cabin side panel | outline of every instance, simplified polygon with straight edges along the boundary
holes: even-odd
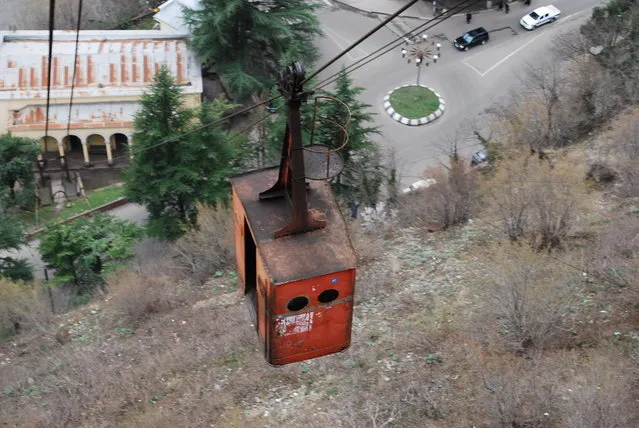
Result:
[[[272,288],[274,295],[272,302],[274,312],[270,318],[269,344],[270,350],[266,357],[271,364],[279,365],[335,353],[347,349],[350,345],[354,288],[355,270],[351,269],[309,279],[278,285]]]

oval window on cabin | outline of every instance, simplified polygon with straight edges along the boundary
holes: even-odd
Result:
[[[318,297],[319,302],[324,303],[329,303],[335,300],[339,295],[339,291],[335,289],[330,289],[323,291]]]
[[[290,300],[287,305],[287,309],[290,311],[294,312],[302,310],[302,309],[308,305],[309,301],[308,297],[302,296],[297,296]]]

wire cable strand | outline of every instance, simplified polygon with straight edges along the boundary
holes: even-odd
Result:
[[[263,105],[268,104],[282,97],[282,95],[278,95],[259,103],[209,123],[202,125],[177,136],[167,139],[144,149],[147,150],[169,143],[175,142],[184,137],[192,134],[209,127],[217,125],[231,118],[248,112]],[[429,29],[450,18],[452,14],[469,6],[478,0],[466,0],[448,11],[442,15],[448,15],[443,18],[440,16],[432,19],[421,25],[376,51],[376,53],[408,35],[420,30],[424,26],[429,24],[438,19],[441,19],[432,25]],[[336,61],[343,54],[340,54],[321,67],[303,81],[306,82],[313,77]],[[352,49],[372,35],[376,31],[384,25],[377,27],[374,31],[370,31],[348,49]],[[354,69],[347,72],[349,73],[369,63],[373,60],[386,53],[396,47],[392,47],[379,55],[360,65]],[[325,80],[312,89],[313,90],[324,87],[333,82],[326,83],[319,87]],[[394,18],[399,15],[405,9],[404,7],[391,16]],[[341,71],[328,78],[329,79],[342,73]],[[374,52],[363,58],[362,60],[375,54]],[[387,19],[383,22],[386,24],[393,19]],[[344,53],[348,52],[347,49]]]
[[[365,34],[352,44],[311,74],[310,76],[306,77],[302,83],[302,85],[306,83],[314,77],[334,63],[340,58],[345,55],[357,46],[389,23],[403,12],[420,0],[412,0],[405,5],[375,27]]]
[[[326,78],[314,86],[313,90],[321,89],[337,80],[342,73],[349,74],[396,48],[405,43],[404,38],[415,35],[414,33],[431,29],[458,13],[468,8],[479,0],[466,0],[448,10],[443,14],[433,18],[402,35],[396,38],[390,42],[367,55],[359,59],[352,64]]]
[[[50,99],[51,81],[51,77],[53,50],[53,36],[55,21],[55,0],[49,0],[49,35],[48,58],[47,90],[46,106],[45,127],[45,136],[44,140],[45,148],[48,140],[49,121]]]
[[[69,107],[68,119],[66,133],[68,138],[70,132],[70,128],[72,111],[74,91],[76,80],[77,65],[78,51],[81,21],[82,12],[83,0],[79,0],[78,13],[76,32],[75,46],[73,71],[71,85]]]
[[[267,114],[257,120],[253,122],[246,127],[230,136],[224,140],[224,143],[227,143],[238,137],[240,135],[244,134],[252,129],[253,127],[271,117],[271,114]],[[136,151],[134,144],[133,147],[133,154],[134,156],[145,151],[150,150],[157,147],[167,143],[168,142],[161,142],[156,144]],[[113,158],[113,160],[123,159],[129,157],[129,155],[122,155]],[[194,132],[193,130],[188,132]]]

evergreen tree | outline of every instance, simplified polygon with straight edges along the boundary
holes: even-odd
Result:
[[[25,259],[17,259],[6,254],[6,251],[16,250],[25,244],[22,225],[16,218],[0,213],[0,251],[5,254],[0,256],[0,277],[5,277],[15,281],[19,280],[28,281],[34,278],[31,268]]]
[[[232,106],[225,102],[217,101],[211,104],[205,104],[195,111],[182,108],[179,88],[166,68],[162,68],[157,75],[151,91],[143,96],[141,110],[136,114],[132,164],[125,174],[127,198],[143,205],[149,210],[149,233],[154,236],[173,239],[181,235],[184,228],[195,226],[197,218],[196,202],[213,204],[228,196],[227,176],[233,171],[241,139],[229,136],[218,128],[206,128],[181,138],[176,137],[205,123],[209,123],[217,119]],[[177,140],[164,144],[173,138]]]
[[[337,193],[349,201],[356,201],[358,205],[373,206],[377,203],[384,174],[381,156],[377,144],[370,139],[371,135],[379,133],[378,127],[368,125],[373,122],[373,115],[367,111],[371,106],[358,101],[358,97],[364,89],[353,85],[352,79],[343,70],[335,83],[334,90],[325,92],[326,95],[333,97],[343,102],[348,108],[337,102],[324,101],[320,111],[322,117],[348,127],[348,143],[341,153],[344,159],[345,166],[343,172],[334,181],[334,187]],[[314,142],[324,144],[334,148],[341,146],[343,142],[343,132],[330,124],[320,122],[316,124]],[[350,122],[348,119],[350,111]]]
[[[238,100],[244,100],[251,94],[260,92],[273,86],[277,77],[283,66],[294,60],[302,61],[308,68],[318,57],[318,52],[313,43],[315,38],[320,35],[319,22],[313,13],[319,6],[311,2],[295,0],[201,0],[201,10],[184,9],[185,19],[192,32],[192,47],[206,67],[214,66],[217,73],[225,78]]]
[[[0,195],[1,201],[5,209],[11,206],[16,206],[29,207],[33,205],[35,200],[35,186],[33,168],[39,149],[37,142],[31,139],[13,136],[9,133],[0,136],[0,180]],[[16,183],[20,185],[21,191],[15,192]]]

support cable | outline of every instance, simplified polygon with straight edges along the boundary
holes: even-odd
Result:
[[[45,148],[46,146],[48,137],[49,121],[50,100],[51,80],[51,75],[53,55],[53,37],[55,17],[55,0],[49,0],[49,34],[48,57],[47,91],[46,105],[45,128]]]
[[[398,16],[404,11],[415,4],[418,0],[411,0],[411,1],[391,15],[352,44],[326,63],[303,80],[301,85],[303,85],[334,63],[340,58],[345,55],[361,43],[367,39]]]
[[[72,81],[71,82],[71,87],[69,107],[68,118],[66,131],[67,139],[69,136],[73,102],[74,90],[76,81],[77,63],[78,53],[79,39],[81,23],[83,0],[79,0],[78,12],[78,16],[76,30],[75,49],[74,53]]]
[[[339,76],[343,74],[349,74],[366,65],[385,54],[405,43],[404,38],[414,35],[414,33],[431,29],[458,13],[466,9],[478,0],[466,0],[448,10],[443,14],[433,18],[420,25],[409,32],[397,37],[397,38],[367,55],[363,57],[341,70],[326,78],[314,86],[313,90],[321,89],[336,81]]]
[[[282,95],[276,96],[209,123],[202,125],[177,136],[168,139],[148,147],[142,150],[148,150],[166,144],[178,141],[181,138],[212,126],[218,125],[231,118],[248,112],[254,109],[272,102],[282,97]],[[440,19],[427,29],[430,29],[449,18],[455,13],[468,7],[477,0],[465,0],[465,1],[447,11],[444,18],[438,17],[432,19],[391,42],[366,57],[362,58],[363,60],[371,56],[407,36],[411,35],[425,26],[432,23],[438,19]],[[306,82],[328,67],[349,51],[365,40],[417,1],[411,1],[411,3],[397,11],[382,23],[366,34],[344,51],[314,72],[310,76],[303,81]],[[346,73],[349,73],[369,63],[373,60],[386,53],[396,47],[392,47],[385,51]],[[320,82],[321,87],[317,85],[313,90],[323,87],[331,83],[330,79],[343,73],[340,71],[322,82]],[[357,64],[360,60],[353,64]],[[267,119],[264,116],[263,120]]]

